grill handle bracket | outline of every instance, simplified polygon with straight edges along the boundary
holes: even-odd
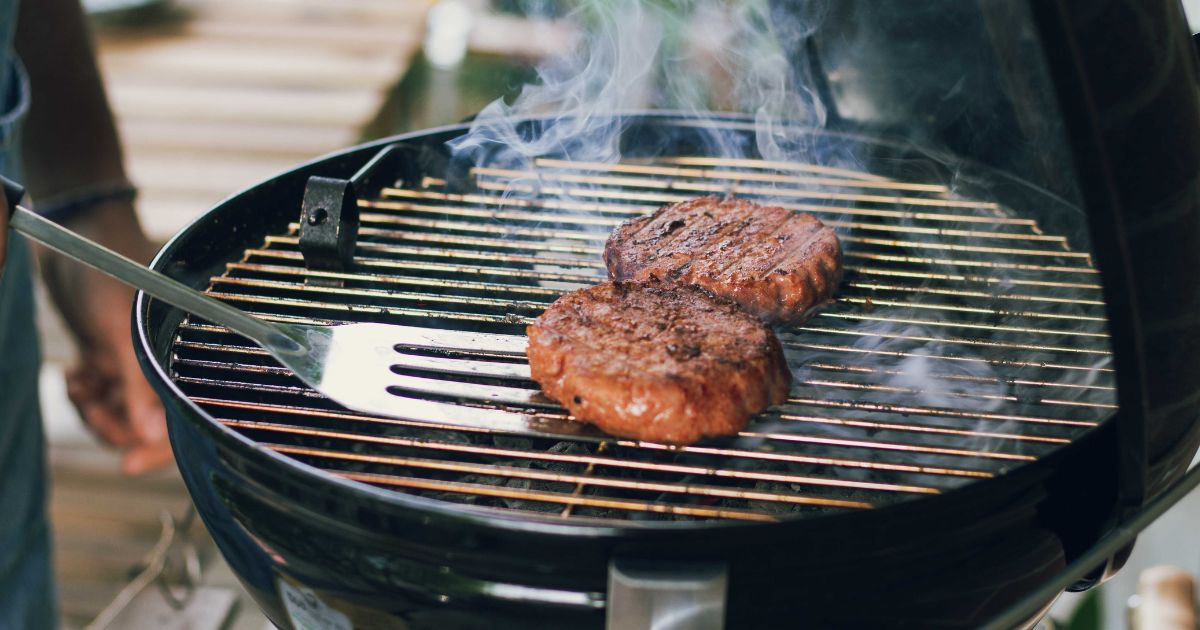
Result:
[[[324,272],[345,272],[351,267],[357,236],[359,220],[359,211],[356,191],[350,180],[314,176],[309,178],[304,191],[299,233],[299,246],[306,268],[311,271]],[[317,275],[309,277],[320,283],[340,282],[330,277]]]
[[[716,563],[675,563],[644,560],[615,559],[610,562],[606,626],[608,630],[631,630],[669,628],[673,630],[724,630],[725,616],[728,575],[728,565]]]
[[[396,185],[397,177],[407,185],[415,185],[442,160],[427,149],[402,143],[386,145],[348,179],[314,176],[308,179],[303,196],[299,235],[299,246],[306,269],[312,272],[344,273],[352,268],[359,225],[359,197],[364,191],[372,193],[386,186]],[[342,286],[344,282],[333,275],[318,274],[307,277],[306,282],[327,286]]]

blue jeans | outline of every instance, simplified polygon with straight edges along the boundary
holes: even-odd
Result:
[[[46,504],[46,475],[45,445],[38,403],[39,351],[33,315],[33,293],[29,248],[26,242],[10,231],[7,258],[0,281],[0,630],[38,630],[55,628],[57,624],[56,601],[50,559],[50,540]],[[0,46],[0,171],[18,177],[17,152],[19,121],[27,104],[27,84],[23,73],[13,61],[5,58],[6,47]],[[10,8],[5,1],[0,0],[0,9]]]

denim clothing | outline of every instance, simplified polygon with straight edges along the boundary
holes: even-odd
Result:
[[[44,438],[38,403],[39,351],[33,316],[33,294],[29,245],[10,230],[7,257],[0,281],[0,630],[43,630],[57,627],[56,601],[50,562],[50,539],[46,506],[47,481]],[[28,106],[28,80],[11,48],[16,18],[16,0],[0,0],[0,173],[19,181],[19,150],[20,123]]]

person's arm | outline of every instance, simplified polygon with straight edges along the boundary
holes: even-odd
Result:
[[[0,279],[2,279],[4,266],[7,236],[8,226],[8,218],[9,210],[4,196],[0,194]]]
[[[78,0],[32,0],[21,3],[15,46],[31,77],[31,107],[23,135],[24,181],[34,202],[86,196],[88,192],[109,188],[126,180],[121,148],[94,55],[89,30]],[[170,462],[162,405],[138,368],[130,331],[132,290],[102,274],[43,249],[39,253],[43,280],[79,344],[80,364],[67,375],[68,394],[89,426],[104,440],[124,450],[123,469],[135,474]],[[138,261],[147,262],[154,252],[139,223],[131,201],[114,200],[88,208],[63,220],[67,227]]]

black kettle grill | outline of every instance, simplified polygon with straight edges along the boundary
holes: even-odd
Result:
[[[1121,565],[1120,549],[1164,504],[1151,502],[1181,478],[1200,441],[1200,286],[1182,270],[1200,268],[1200,122],[1194,56],[1177,2],[936,2],[901,21],[891,3],[860,1],[831,5],[821,30],[783,44],[830,113],[822,131],[783,123],[777,129],[811,147],[810,160],[777,160],[749,148],[737,156],[713,147],[754,146],[756,122],[743,116],[661,112],[620,115],[622,161],[597,163],[548,154],[517,164],[464,163],[446,148],[469,124],[406,134],[324,157],[230,197],[181,232],[158,254],[154,268],[268,319],[283,321],[370,321],[515,335],[560,293],[604,279],[599,250],[613,225],[671,201],[706,194],[737,194],[816,214],[839,231],[847,273],[835,304],[797,328],[778,331],[798,381],[788,403],[755,420],[740,436],[676,448],[602,436],[560,438],[438,425],[420,411],[438,405],[490,409],[533,419],[566,413],[536,393],[519,356],[403,348],[394,394],[420,402],[409,419],[369,417],[342,409],[306,388],[246,340],[141,295],[134,311],[142,365],[165,402],[176,459],[199,512],[227,560],[273,622],[283,628],[813,627],[1013,627],[1031,619],[1065,587],[1087,588]],[[513,123],[523,136],[537,135],[556,120],[530,117]],[[463,369],[463,359],[491,362],[487,370]],[[800,3],[778,2],[775,11],[800,11]]]

